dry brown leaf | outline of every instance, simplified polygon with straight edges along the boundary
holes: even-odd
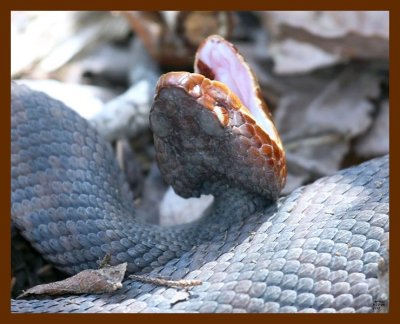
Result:
[[[288,95],[283,97],[275,115],[275,120],[280,131],[285,134],[285,138],[294,138],[306,135],[316,135],[333,133],[336,134],[353,137],[365,132],[371,124],[371,119],[370,114],[373,108],[373,104],[368,100],[379,95],[379,83],[380,79],[370,71],[364,73],[365,67],[359,67],[349,66],[336,76],[327,78],[320,78],[316,77],[314,81],[309,83],[309,89],[304,83],[299,92],[293,91],[288,91]]]
[[[74,294],[83,294],[87,293],[98,294],[112,292],[122,287],[121,281],[123,280],[127,267],[127,263],[123,263],[118,265],[95,270],[90,269],[84,270],[73,276],[64,280],[46,284],[38,285],[31,288],[22,293],[18,298],[22,298],[31,295],[51,295]]]
[[[340,56],[334,53],[330,53],[312,44],[291,39],[287,39],[276,43],[270,47],[270,52],[274,59],[274,72],[278,74],[288,74],[308,72],[321,67],[332,65],[341,61]]]
[[[374,59],[389,59],[389,11],[383,11],[281,11],[265,12],[265,24],[271,35],[276,48],[272,53],[276,63],[276,72],[293,73],[310,71],[318,67],[345,61],[351,58]],[[311,46],[308,50],[306,65],[299,57],[299,53],[303,53],[306,45]],[[296,40],[298,43],[291,43],[289,47],[284,42],[288,39]]]
[[[225,37],[229,36],[233,27],[232,13],[224,11],[161,11],[155,12],[133,11],[118,12],[128,21],[133,31],[142,41],[149,54],[159,63],[177,67],[183,67],[192,64],[194,55],[198,44],[206,37],[212,34],[219,34]]]
[[[284,194],[291,192],[294,188],[311,180],[326,175],[331,174],[340,168],[346,155],[349,151],[351,140],[362,135],[371,127],[373,119],[374,105],[370,100],[378,97],[380,92],[379,86],[381,78],[370,66],[359,66],[355,65],[317,72],[308,75],[282,78],[271,76],[267,86],[275,87],[281,94],[274,116],[277,127],[280,131],[286,150],[289,175]]]

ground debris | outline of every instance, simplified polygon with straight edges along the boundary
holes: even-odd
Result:
[[[274,71],[280,74],[305,73],[318,68],[340,63],[347,62],[350,58],[361,59],[380,59],[387,60],[389,56],[389,11],[270,11],[264,13],[264,23],[271,37],[270,51],[275,63]]]
[[[170,280],[163,278],[155,277],[151,277],[139,275],[130,275],[129,278],[146,283],[154,284],[155,285],[171,287],[176,288],[189,288],[193,286],[197,286],[202,284],[202,281],[198,280],[188,280],[184,279],[178,280]]]
[[[123,263],[115,266],[106,267],[96,270],[90,269],[84,270],[73,276],[64,280],[59,281],[47,284],[37,285],[25,291],[16,298],[22,298],[31,295],[51,295],[74,294],[83,294],[88,293],[99,294],[112,292],[122,287],[122,283],[121,282],[124,277],[128,263]]]

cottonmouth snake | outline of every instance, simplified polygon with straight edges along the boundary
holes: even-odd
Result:
[[[226,105],[239,100],[236,96],[228,98],[229,89],[221,86],[217,94],[219,111],[192,113],[182,107],[208,104],[198,100],[198,93],[193,97],[187,87],[188,82],[202,76],[185,74],[183,79],[173,74],[160,80],[151,119],[161,170],[175,189],[184,196],[205,192],[214,194],[215,203],[201,219],[192,223],[170,227],[143,224],[135,220],[133,203],[126,183],[114,159],[111,148],[88,123],[60,102],[26,87],[12,84],[11,136],[12,140],[12,221],[43,256],[62,270],[71,274],[87,268],[97,268],[97,261],[109,252],[112,264],[128,262],[128,272],[141,272],[153,277],[165,276],[174,279],[198,279],[204,283],[187,292],[128,280],[124,281],[123,288],[111,294],[72,296],[47,299],[11,300],[12,312],[337,312],[372,312],[373,302],[379,299],[378,264],[386,254],[389,229],[388,206],[388,155],[318,180],[314,183],[296,190],[286,197],[274,202],[284,181],[284,154],[269,151],[264,162],[275,161],[272,171],[266,171],[268,183],[248,170],[239,175],[242,166],[253,166],[254,161],[244,160],[228,169],[233,150],[226,148],[212,149],[199,131],[204,120],[209,121],[206,138],[229,139],[238,150],[250,148],[237,143],[232,131],[221,135],[219,128],[243,117],[232,117],[232,111],[221,112]],[[176,108],[179,116],[191,121],[180,135],[171,123],[174,117],[167,111]],[[270,146],[279,147],[280,143],[269,134]],[[171,137],[178,138],[179,145],[170,142]],[[222,154],[222,160],[213,160],[216,154]],[[192,142],[200,145],[192,148]],[[179,159],[171,160],[175,154]],[[216,168],[209,174],[210,167]]]

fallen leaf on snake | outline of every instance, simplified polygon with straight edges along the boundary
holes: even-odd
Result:
[[[121,282],[124,277],[127,266],[127,263],[123,263],[118,265],[95,270],[90,269],[84,270],[73,276],[64,280],[59,281],[47,284],[38,285],[31,288],[22,293],[18,298],[22,298],[31,295],[52,295],[75,294],[83,294],[88,293],[99,294],[112,292],[122,287],[122,283]]]

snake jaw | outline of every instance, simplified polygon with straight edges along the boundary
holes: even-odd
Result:
[[[218,35],[211,35],[201,43],[196,53],[194,65],[195,72],[203,75],[210,79],[219,81],[227,85],[232,92],[235,93],[242,103],[257,122],[278,146],[283,150],[279,134],[274,125],[271,114],[263,98],[257,78],[246,61],[235,46]]]
[[[162,75],[158,82],[153,106],[150,113],[150,125],[154,133],[157,160],[165,180],[183,197],[198,196],[203,193],[214,193],[205,188],[204,183],[221,182],[259,194],[271,199],[276,199],[285,183],[286,177],[286,160],[280,139],[266,106],[260,94],[260,89],[256,79],[243,58],[231,44],[219,36],[210,36],[200,46],[196,55],[195,70],[204,74],[184,72],[172,72]],[[220,64],[224,60],[237,67],[243,80],[233,82],[233,75],[230,64]]]

